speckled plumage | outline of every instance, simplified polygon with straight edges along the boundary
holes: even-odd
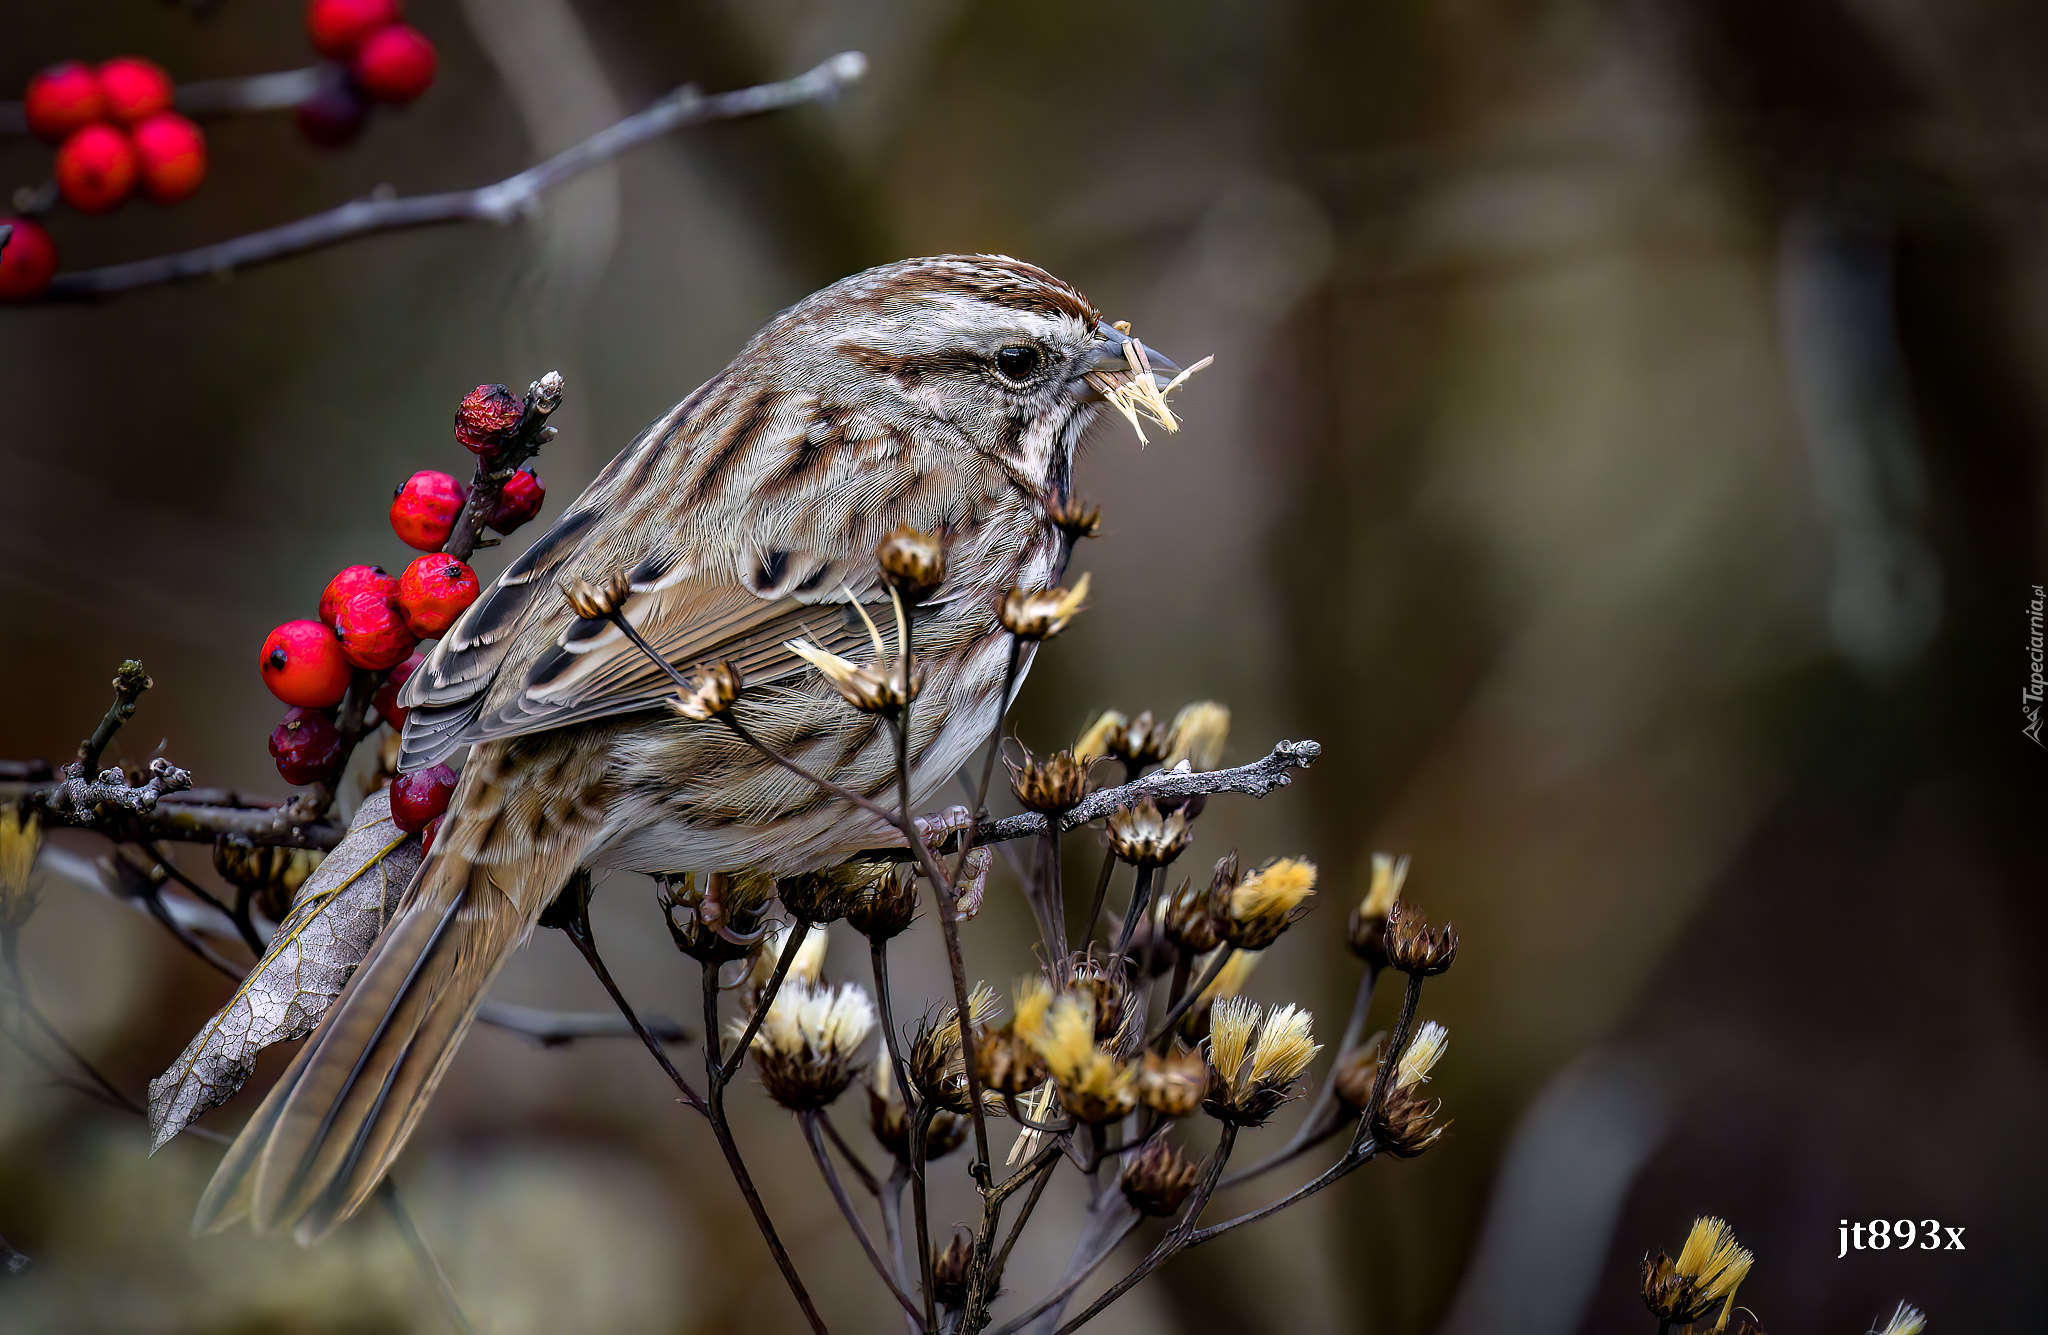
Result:
[[[996,719],[1008,650],[995,610],[1006,589],[1057,583],[1068,549],[1045,507],[1066,497],[1074,447],[1092,412],[1083,378],[1112,333],[1081,294],[1040,269],[1001,256],[954,256],[894,263],[834,284],[779,315],[721,373],[648,428],[458,622],[407,686],[406,767],[472,748],[446,824],[405,904],[326,1019],[230,1151],[201,1206],[199,1223],[216,1228],[248,1213],[259,1229],[292,1225],[303,1242],[322,1235],[360,1206],[402,1146],[496,972],[577,865],[651,871],[815,868],[891,838],[884,825],[824,796],[711,723],[689,723],[659,708],[672,683],[610,623],[576,618],[561,586],[631,572],[625,618],[679,668],[730,658],[747,677],[736,712],[756,738],[850,788],[880,795],[893,784],[893,745],[886,726],[851,709],[783,645],[797,636],[865,661],[867,635],[846,601],[881,602],[872,549],[900,523],[947,536],[947,579],[917,613],[913,640],[927,679],[912,712],[913,799],[922,806],[987,736]],[[997,371],[998,351],[1021,344],[1040,350],[1043,373],[1022,383]]]

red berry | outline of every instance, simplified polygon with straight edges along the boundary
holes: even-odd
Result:
[[[356,52],[352,68],[358,83],[366,95],[374,101],[406,103],[420,96],[433,81],[437,65],[436,49],[423,34],[408,25],[398,23],[383,27],[364,39]]]
[[[56,154],[55,173],[59,189],[66,202],[82,213],[101,214],[118,207],[132,191],[137,173],[136,153],[127,135],[112,126],[96,123],[80,129],[64,142]]]
[[[333,631],[319,621],[295,620],[276,627],[263,643],[259,664],[265,687],[286,704],[308,708],[327,708],[339,703],[349,687],[353,671]]]
[[[284,780],[291,785],[308,785],[332,780],[338,775],[343,758],[342,739],[328,711],[323,709],[293,708],[271,732],[269,749]]]
[[[366,120],[368,105],[345,76],[325,83],[295,108],[295,121],[300,131],[309,141],[324,147],[338,147],[352,141],[360,132]]]
[[[132,125],[170,110],[173,103],[173,84],[162,67],[140,57],[124,56],[103,63],[96,74],[105,99],[105,115],[118,122]]]
[[[55,245],[46,229],[30,218],[0,218],[0,224],[11,225],[12,231],[0,255],[0,301],[22,300],[39,296],[47,287],[58,266],[58,257]]]
[[[451,556],[435,553],[416,558],[400,576],[399,605],[407,624],[416,635],[424,638],[442,635],[478,596],[481,586],[474,571],[466,564]]]
[[[55,65],[32,77],[25,92],[24,109],[28,128],[39,137],[54,143],[60,142],[79,129],[102,118],[105,113],[105,99],[99,80],[93,71],[82,63],[71,61]]]
[[[390,784],[390,805],[393,822],[402,830],[409,833],[419,833],[446,811],[457,780],[455,772],[444,765],[437,765],[430,768],[398,775]]]
[[[546,488],[537,473],[528,468],[513,473],[507,480],[487,519],[487,526],[501,534],[508,535],[537,515],[542,507]]]
[[[347,659],[357,667],[373,670],[382,670],[396,665],[412,652],[416,639],[398,608],[383,594],[362,591],[345,599],[335,617],[334,632]]]
[[[319,619],[332,627],[343,603],[349,598],[362,593],[372,593],[389,600],[397,599],[399,581],[378,565],[356,565],[344,569],[331,579],[321,596],[318,607]]]
[[[455,418],[454,433],[458,442],[473,453],[480,455],[491,454],[512,438],[524,415],[524,401],[503,385],[491,384],[477,386],[462,401]]]
[[[173,204],[193,195],[204,180],[208,165],[205,136],[196,123],[174,112],[165,112],[140,122],[131,132],[138,162],[143,193],[158,203]]]
[[[384,683],[373,696],[372,702],[380,718],[396,730],[402,730],[409,712],[397,702],[401,687],[425,661],[425,654],[415,653],[391,670]]]
[[[467,489],[449,474],[431,470],[423,470],[415,474],[396,490],[390,513],[392,526],[399,537],[410,546],[423,551],[438,551],[446,542],[467,500]]]
[[[310,0],[306,13],[307,32],[313,46],[322,55],[335,60],[347,60],[367,36],[379,29],[396,22],[400,16],[397,0]]]

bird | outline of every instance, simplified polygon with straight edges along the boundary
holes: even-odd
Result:
[[[777,764],[762,747],[880,803],[898,794],[895,744],[884,718],[852,708],[788,644],[856,655],[869,643],[865,605],[887,606],[873,552],[899,526],[938,535],[945,549],[944,581],[911,611],[909,634],[924,677],[908,719],[909,796],[922,805],[987,741],[1035,648],[1021,643],[1015,674],[998,611],[1007,591],[1055,588],[1071,554],[1072,532],[1062,524],[1079,440],[1102,402],[1153,401],[1177,366],[1105,318],[1079,290],[1037,266],[1001,255],[947,255],[888,263],[829,285],[769,320],[729,365],[648,426],[454,624],[403,688],[402,771],[468,754],[438,835],[395,912],[318,1026],[233,1143],[198,1203],[194,1228],[213,1232],[241,1221],[316,1243],[361,1207],[402,1151],[497,973],[577,869],[659,873],[745,869],[781,876],[823,868],[900,837],[883,821]],[[617,613],[660,658],[681,669],[730,661],[745,684],[731,710],[760,748],[715,721],[693,721],[663,706],[675,693],[669,672],[575,590],[611,588]]]

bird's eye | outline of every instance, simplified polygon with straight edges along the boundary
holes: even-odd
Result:
[[[995,360],[998,371],[1007,379],[1018,382],[1026,381],[1038,370],[1042,359],[1039,349],[1028,344],[1006,346],[999,351]]]

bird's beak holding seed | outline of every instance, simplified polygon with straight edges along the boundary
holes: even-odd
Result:
[[[1170,433],[1179,431],[1179,422],[1168,405],[1166,396],[1214,359],[1207,356],[1185,370],[1132,335],[1127,324],[1099,323],[1100,340],[1090,355],[1077,396],[1084,402],[1107,402],[1127,419],[1142,445],[1147,441],[1142,423],[1147,418]]]

